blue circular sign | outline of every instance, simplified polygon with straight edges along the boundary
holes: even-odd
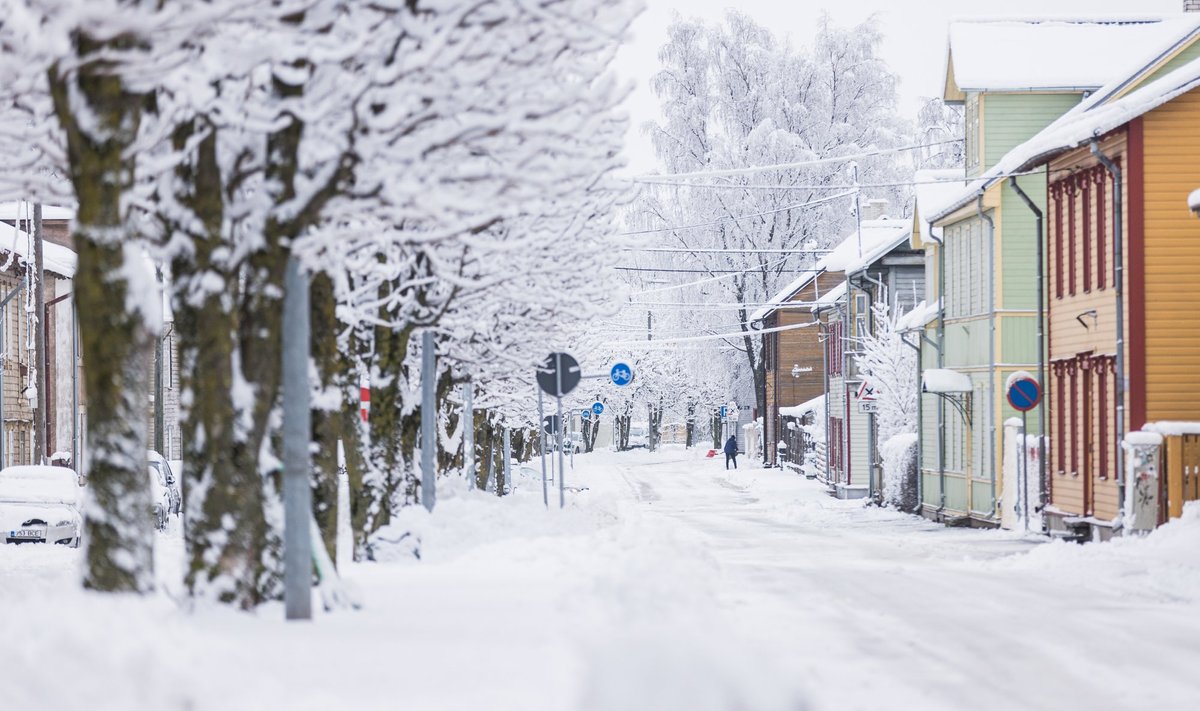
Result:
[[[591,412],[597,416],[602,414],[604,410],[604,405],[600,402],[595,402],[591,407]]]
[[[591,409],[584,409],[581,413],[582,420],[586,421],[591,419],[592,413]]]
[[[1007,399],[1014,409],[1025,412],[1036,408],[1040,402],[1042,395],[1041,387],[1036,380],[1028,378],[1017,378],[1010,383],[1007,394]]]
[[[612,366],[610,373],[610,377],[613,383],[618,386],[625,386],[632,382],[633,378],[633,370],[627,363],[618,362]]]

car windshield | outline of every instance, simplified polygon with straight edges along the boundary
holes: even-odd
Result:
[[[166,484],[162,468],[160,463],[156,461],[150,461],[150,475],[157,481],[160,486]]]

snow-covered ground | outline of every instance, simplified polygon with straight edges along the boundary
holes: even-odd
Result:
[[[362,611],[323,614],[311,623],[284,623],[278,605],[252,615],[212,607],[180,608],[181,540],[177,524],[158,540],[162,594],[145,599],[88,594],[77,590],[78,552],[57,547],[0,546],[0,636],[5,642],[0,689],[5,708],[102,709],[357,709],[670,710],[1196,708],[1200,681],[1200,507],[1144,540],[1077,546],[998,532],[947,529],[909,516],[830,499],[818,484],[782,471],[747,468],[726,474],[723,461],[672,451],[578,456],[566,511],[543,509],[539,485],[502,500],[444,487],[432,517],[419,508],[404,512],[402,526],[421,535],[419,562],[403,543],[380,550],[381,562],[353,565],[347,573],[365,600]]]

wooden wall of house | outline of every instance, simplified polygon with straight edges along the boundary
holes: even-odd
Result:
[[[1086,229],[1088,242],[1084,244],[1085,218],[1081,194],[1077,191],[1073,213],[1065,182],[1098,175],[1099,162],[1086,147],[1060,157],[1050,165],[1051,175],[1046,221],[1048,366],[1047,370],[1048,434],[1051,444],[1047,468],[1052,506],[1064,512],[1110,520],[1117,515],[1116,459],[1120,450],[1115,426],[1114,375],[1110,366],[1102,373],[1091,369],[1086,377],[1076,364],[1075,402],[1072,406],[1070,380],[1056,364],[1071,359],[1093,363],[1097,357],[1116,356],[1116,305],[1113,263],[1113,241],[1115,236],[1113,183],[1105,174],[1102,216],[1097,201],[1102,199],[1095,181],[1091,184]],[[1125,175],[1123,198],[1129,206],[1128,133],[1121,131],[1105,138],[1100,145],[1105,154],[1118,161]],[[1097,400],[1085,412],[1083,390],[1086,383],[1093,394],[1106,385],[1105,408],[1101,411]],[[1073,258],[1067,239],[1072,230],[1076,236]],[[1128,256],[1128,210],[1125,211],[1125,247]]]
[[[1187,197],[1200,183],[1200,90],[1194,89],[1143,116],[1144,169],[1144,267],[1146,420],[1200,420],[1200,290],[1197,286],[1197,269],[1200,264],[1200,221],[1188,210]]]
[[[824,361],[819,326],[814,326],[769,334],[763,338],[770,350],[766,380],[766,400],[769,417],[765,418],[765,451],[768,462],[775,463],[775,446],[780,438],[781,425],[777,408],[800,404],[824,393]],[[821,273],[789,300],[795,303],[811,303],[834,287],[843,280],[842,273]],[[808,308],[775,310],[767,323],[767,327],[774,327],[813,323],[813,315]],[[812,371],[795,378],[790,374],[794,364],[804,368],[811,367]]]

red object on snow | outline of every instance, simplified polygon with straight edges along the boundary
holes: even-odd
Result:
[[[716,456],[716,450],[711,449],[707,451],[706,457],[708,458],[712,458]]]
[[[362,421],[367,422],[370,409],[370,388],[365,386],[360,386],[360,409]]]

